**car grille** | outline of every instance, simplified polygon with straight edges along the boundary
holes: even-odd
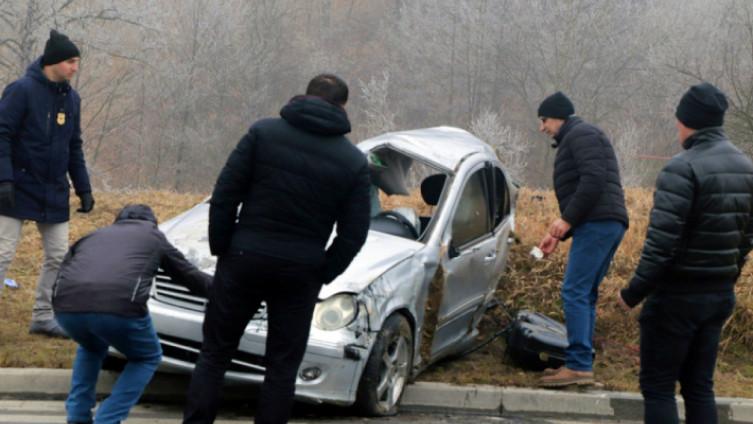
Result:
[[[201,312],[204,312],[207,302],[207,298],[192,294],[186,286],[179,281],[174,281],[160,268],[154,279],[154,298],[159,301],[170,305]],[[266,303],[262,302],[261,306],[252,319],[267,321]]]
[[[164,356],[193,364],[197,362],[202,343],[190,340],[158,333]],[[264,374],[265,370],[265,361],[263,356],[240,351],[236,350],[228,370],[244,373]]]

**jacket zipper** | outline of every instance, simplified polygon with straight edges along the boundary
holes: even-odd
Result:
[[[134,288],[131,299],[131,302],[134,302],[141,282],[141,276],[139,276],[139,277]]]

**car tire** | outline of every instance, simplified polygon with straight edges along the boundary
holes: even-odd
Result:
[[[396,414],[405,386],[409,380],[412,366],[413,350],[413,336],[411,328],[406,318],[400,314],[393,314],[385,322],[377,337],[375,344],[367,361],[360,381],[357,393],[355,407],[362,415],[371,416],[388,416]]]

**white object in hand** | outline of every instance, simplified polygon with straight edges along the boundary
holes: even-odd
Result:
[[[536,260],[540,260],[544,258],[544,253],[539,247],[535,246],[530,250],[530,255],[536,259]]]

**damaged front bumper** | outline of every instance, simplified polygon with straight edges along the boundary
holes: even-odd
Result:
[[[296,379],[296,398],[307,402],[351,405],[355,400],[359,381],[375,335],[367,331],[368,325],[365,309],[360,307],[359,313],[354,322],[344,328],[334,331],[323,331],[312,326],[307,348]],[[163,358],[159,370],[166,372],[191,373],[201,349],[203,313],[188,310],[153,300],[148,305],[163,349]],[[264,352],[267,333],[267,323],[263,320],[252,320],[247,326],[225,377],[226,382],[233,384],[262,384],[264,377]]]

